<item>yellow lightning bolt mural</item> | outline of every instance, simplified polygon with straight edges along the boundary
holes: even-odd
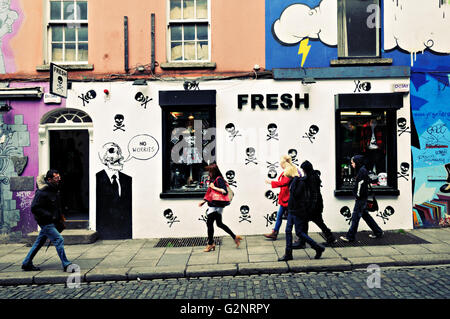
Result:
[[[298,51],[298,55],[302,54],[303,55],[302,58],[301,66],[303,69],[303,66],[310,50],[311,45],[308,45],[309,41],[309,38],[304,38],[300,43],[299,49]]]

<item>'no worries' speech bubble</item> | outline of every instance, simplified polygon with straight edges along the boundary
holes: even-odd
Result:
[[[134,137],[129,141],[128,147],[129,155],[126,162],[133,158],[140,160],[147,160],[153,158],[157,153],[159,149],[159,145],[156,139],[149,135],[145,134],[141,134]]]

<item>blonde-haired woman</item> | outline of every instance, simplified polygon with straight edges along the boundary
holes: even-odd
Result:
[[[266,183],[271,185],[273,189],[274,188],[280,188],[280,190],[278,198],[278,202],[280,206],[277,214],[275,226],[271,233],[263,235],[267,238],[271,239],[276,240],[282,223],[282,218],[285,213],[287,216],[287,211],[289,196],[289,186],[292,178],[299,175],[297,167],[292,164],[292,160],[291,156],[287,155],[283,155],[280,159],[280,166],[284,169],[283,173],[279,176],[278,181],[274,181],[266,180]]]

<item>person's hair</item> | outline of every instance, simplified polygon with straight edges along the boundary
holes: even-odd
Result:
[[[220,170],[217,165],[218,164],[212,164],[205,167],[205,170],[208,171],[210,176],[212,180],[215,180],[219,176],[223,178],[223,176]]]
[[[299,176],[298,169],[292,164],[292,160],[291,156],[287,155],[283,155],[281,158],[281,160],[286,162],[286,166],[284,170],[284,175],[290,178],[292,178],[296,176]]]
[[[45,178],[47,180],[52,179],[54,176],[54,174],[59,174],[59,171],[55,169],[51,169],[47,171]]]

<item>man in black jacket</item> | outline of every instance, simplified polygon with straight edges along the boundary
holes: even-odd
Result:
[[[343,241],[350,242],[354,241],[357,231],[360,219],[362,218],[374,233],[369,235],[369,237],[374,238],[379,238],[383,236],[383,232],[376,222],[369,214],[367,207],[369,177],[368,172],[364,165],[364,157],[361,155],[355,155],[351,160],[351,164],[357,173],[355,183],[353,190],[353,194],[355,198],[355,204],[352,216],[352,220],[350,228],[345,236],[340,237]]]
[[[304,232],[305,224],[308,223],[310,211],[310,201],[307,194],[306,180],[308,176],[306,175],[302,177],[294,177],[290,184],[289,190],[290,194],[288,202],[288,218],[285,232],[286,238],[286,246],[285,255],[277,260],[280,261],[287,261],[293,259],[292,252],[292,229],[294,224],[297,234],[301,241],[307,242],[316,252],[315,259],[319,259],[324,251],[326,249],[317,243]]]
[[[57,229],[56,225],[60,224],[62,219],[62,214],[59,187],[61,179],[59,172],[51,169],[46,173],[44,181],[37,180],[38,187],[31,205],[31,210],[37,222],[41,229],[32,247],[22,264],[22,269],[25,271],[36,271],[41,270],[33,265],[32,260],[39,250],[45,243],[48,237],[56,248],[57,253],[62,263],[64,271],[67,271],[67,267],[72,263],[66,258],[64,247],[64,240],[60,233]]]

